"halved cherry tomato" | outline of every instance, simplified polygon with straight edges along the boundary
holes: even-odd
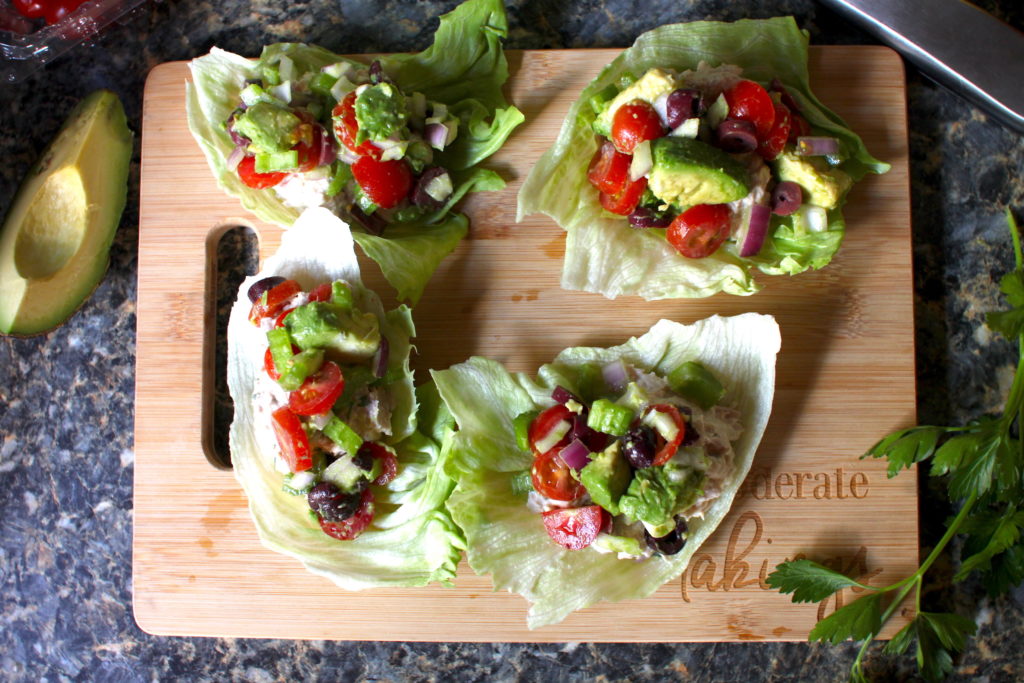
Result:
[[[757,152],[765,159],[770,160],[775,159],[782,151],[789,137],[792,120],[790,111],[783,103],[773,102],[775,109],[774,121],[772,127],[767,136],[760,140]]]
[[[674,456],[683,440],[686,432],[686,424],[679,411],[673,404],[652,404],[645,411],[645,415],[652,411],[656,411],[668,415],[675,424],[677,431],[676,436],[671,440],[667,440],[656,428],[656,450],[652,465],[657,466],[663,465]]]
[[[559,403],[544,410],[531,422],[527,433],[530,446],[535,456],[540,456],[544,452],[553,448],[560,448],[570,441],[569,432],[571,428],[572,413],[565,405]],[[536,447],[538,443],[545,440],[556,430],[561,430],[563,434],[556,443],[550,444],[542,451]]]
[[[13,0],[12,4],[15,10],[24,17],[31,19],[37,19],[43,17],[49,3],[48,0]]]
[[[748,80],[741,80],[723,93],[729,106],[729,117],[749,121],[755,125],[758,140],[763,140],[771,131],[775,116],[774,102],[766,90],[756,82]]]
[[[312,467],[312,455],[308,437],[298,417],[287,407],[283,406],[272,413],[272,423],[281,453],[292,473],[307,470]]]
[[[621,152],[628,154],[632,154],[637,145],[644,141],[654,139],[665,135],[665,130],[657,113],[651,104],[642,100],[634,100],[619,107],[613,116],[611,130],[611,138],[616,148]]]
[[[319,370],[306,378],[298,389],[289,394],[289,407],[292,412],[298,415],[309,416],[326,413],[340,396],[344,388],[344,379],[338,365],[331,361],[326,361],[321,366]]]
[[[391,450],[379,443],[366,441],[362,445],[359,449],[360,453],[365,452],[369,453],[373,458],[380,461],[382,469],[380,475],[371,483],[382,487],[393,480],[397,473],[397,459],[395,454]]]
[[[353,90],[332,111],[335,135],[339,141],[352,152],[362,156],[368,156],[379,160],[381,156],[381,149],[377,147],[367,140],[359,144],[355,143],[358,130],[358,123],[354,107],[357,96]]]
[[[294,280],[285,280],[264,293],[253,305],[250,311],[249,320],[257,325],[265,318],[276,318],[284,312],[287,305],[295,295],[302,291],[301,285]]]
[[[606,194],[613,195],[619,192],[627,181],[631,159],[630,155],[619,152],[611,141],[605,140],[595,154],[588,169],[588,181],[601,192]]]
[[[309,302],[327,302],[331,301],[333,293],[332,283],[326,282],[316,287],[309,292],[308,296]]]
[[[298,156],[298,165],[297,170],[301,172],[309,172],[318,166],[320,161],[320,154],[319,147],[315,148],[310,144],[300,142],[293,147]]]
[[[359,507],[353,515],[341,521],[333,522],[326,521],[318,515],[318,519],[321,529],[328,535],[339,540],[352,540],[366,529],[373,520],[374,512],[374,496],[368,487],[363,491]]]
[[[798,137],[811,135],[812,130],[810,124],[803,116],[795,112],[791,112],[791,123],[788,141],[794,144]]]
[[[578,497],[584,489],[581,483],[572,476],[571,470],[559,455],[560,448],[556,447],[541,455],[537,456],[531,469],[531,478],[535,491],[548,498],[561,501],[571,501]]]
[[[351,167],[355,179],[370,200],[382,208],[393,208],[408,195],[412,185],[412,173],[407,162],[403,159],[384,161],[380,161],[368,156],[361,156]]]
[[[729,235],[730,221],[730,210],[726,204],[700,204],[692,207],[676,217],[667,229],[666,238],[675,249],[688,258],[703,258],[712,254],[722,245]]]
[[[249,187],[256,189],[263,189],[275,186],[284,180],[287,174],[282,172],[276,172],[260,173],[255,170],[255,156],[245,156],[239,163],[236,170],[243,183]]]
[[[598,504],[577,508],[555,509],[542,513],[543,523],[548,534],[555,542],[564,547],[573,550],[578,550],[588,547],[596,538],[603,528],[607,514]]]
[[[613,195],[602,193],[599,198],[603,208],[608,211],[620,215],[628,215],[632,213],[638,204],[647,186],[647,180],[644,176],[633,182],[627,181],[620,192]]]

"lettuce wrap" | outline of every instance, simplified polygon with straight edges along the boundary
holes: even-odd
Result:
[[[597,190],[588,182],[588,166],[600,146],[592,127],[598,115],[592,102],[611,86],[618,87],[654,68],[684,72],[733,65],[743,68],[741,76],[767,86],[778,78],[815,135],[837,138],[843,157],[838,167],[855,182],[868,173],[885,173],[890,166],[871,157],[860,138],[810,92],[808,70],[808,34],[798,28],[792,16],[761,20],[743,20],[732,23],[706,21],[662,26],[643,34],[592,81],[569,110],[557,139],[532,168],[518,195],[518,221],[532,212],[549,215],[568,233],[561,281],[563,288],[601,293],[610,299],[620,295],[638,295],[646,299],[705,297],[721,291],[737,295],[751,295],[761,287],[752,275],[756,269],[768,275],[795,274],[827,265],[839,247],[845,230],[840,201],[812,231],[787,216],[772,215],[765,244],[755,256],[741,257],[734,238],[706,258],[683,258],[665,238],[664,229],[631,229],[626,217],[603,211]]]
[[[385,586],[416,586],[435,581],[450,585],[464,544],[444,504],[454,484],[443,470],[446,417],[436,398],[426,394],[424,403],[418,403],[409,362],[414,330],[410,310],[404,305],[386,312],[376,294],[361,285],[353,241],[345,224],[324,208],[308,209],[283,236],[280,249],[266,261],[258,275],[248,277],[241,286],[228,323],[228,387],[235,406],[229,441],[234,474],[244,490],[260,540],[267,548],[297,558],[310,572],[327,577],[346,590]],[[353,540],[338,540],[323,534],[305,496],[285,491],[273,433],[260,420],[269,417],[258,409],[255,393],[264,368],[267,334],[250,321],[249,286],[263,278],[275,275],[296,280],[305,288],[338,280],[347,281],[359,310],[373,313],[390,348],[383,380],[391,401],[390,433],[385,440],[398,457],[397,476],[384,486],[372,486],[376,511],[371,525]]]
[[[524,116],[505,101],[501,88],[508,77],[508,66],[500,43],[507,33],[507,20],[501,0],[469,0],[442,17],[432,45],[421,53],[388,55],[378,59],[384,78],[392,80],[404,92],[417,92],[446,107],[446,115],[459,134],[441,151],[427,152],[427,165],[446,168],[451,176],[451,194],[429,211],[397,211],[382,221],[370,221],[362,211],[372,214],[374,207],[363,202],[355,212],[339,206],[336,210],[355,228],[353,237],[366,254],[380,266],[384,275],[395,288],[400,299],[415,303],[441,260],[456,247],[469,228],[467,218],[451,209],[467,192],[500,190],[506,184],[497,173],[477,165],[499,149]],[[225,125],[239,107],[243,90],[271,74],[278,81],[286,70],[290,89],[272,91],[282,97],[312,97],[309,108],[339,150],[331,114],[342,91],[326,88],[319,78],[335,79],[351,67],[366,73],[367,65],[309,44],[280,43],[265,47],[259,59],[248,59],[217,48],[190,63],[192,79],[186,86],[188,124],[221,188],[263,220],[288,228],[302,211],[293,200],[287,203],[272,188],[256,189],[239,180],[236,144]],[[341,159],[330,165],[328,198],[338,198],[349,167]],[[312,173],[328,176],[319,166]],[[407,200],[400,208],[413,208]]]
[[[693,554],[721,522],[750,467],[770,414],[774,392],[775,361],[780,345],[779,329],[773,317],[751,313],[729,318],[715,316],[688,326],[662,319],[642,336],[612,348],[570,347],[539,369],[536,377],[509,373],[497,362],[478,357],[432,374],[439,392],[459,427],[451,436],[451,456],[445,468],[457,484],[446,505],[466,535],[468,564],[479,574],[491,574],[493,587],[521,594],[530,604],[527,620],[530,629],[556,623],[574,611],[602,601],[616,601],[646,597],[664,583],[681,575]],[[535,457],[517,442],[516,417],[552,405],[552,392],[557,386],[582,396],[584,383],[593,381],[593,368],[621,360],[643,371],[664,376],[688,361],[697,361],[719,378],[726,391],[721,402],[739,411],[743,433],[731,444],[736,459],[721,492],[701,519],[691,520],[687,542],[676,555],[654,555],[643,560],[626,559],[588,547],[571,551],[551,541],[540,516],[528,508],[528,496],[520,482],[530,471]]]

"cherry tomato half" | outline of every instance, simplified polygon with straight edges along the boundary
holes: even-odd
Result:
[[[298,415],[309,416],[326,413],[340,396],[344,388],[344,381],[341,370],[337,364],[331,361],[325,361],[316,372],[306,378],[298,389],[289,394],[289,407],[292,412]]]
[[[30,19],[37,19],[43,17],[48,5],[48,0],[13,0],[12,4],[15,10],[24,17]]]
[[[287,408],[283,406],[272,413],[272,423],[282,455],[288,465],[291,472],[297,472],[307,470],[312,467],[312,455],[308,437],[298,417]]]
[[[570,501],[576,499],[583,491],[583,485],[572,476],[571,470],[559,455],[560,448],[556,447],[541,455],[537,456],[531,469],[531,478],[535,491],[548,498],[561,501]]]
[[[681,254],[689,258],[704,258],[715,252],[725,241],[729,235],[730,221],[730,212],[728,206],[723,204],[700,204],[692,207],[676,217],[667,229],[666,237],[671,245]]]
[[[79,6],[83,4],[85,0],[47,0],[44,4],[44,15],[46,23],[50,25],[56,24],[66,16],[77,10]]]
[[[287,305],[295,295],[302,291],[301,285],[294,280],[285,280],[270,289],[254,303],[250,311],[249,320],[258,326],[264,318],[278,318],[285,310]]]
[[[644,176],[635,181],[627,181],[620,192],[616,194],[608,194],[602,193],[599,198],[602,206],[605,210],[618,215],[629,215],[635,210],[647,186],[647,180]]]
[[[372,157],[379,160],[381,156],[381,150],[368,140],[359,144],[355,143],[358,130],[358,123],[355,112],[355,103],[357,96],[355,92],[350,92],[332,111],[335,135],[340,142],[351,151],[359,155]]]
[[[412,186],[412,173],[407,162],[401,159],[397,160],[380,161],[368,156],[361,156],[351,167],[355,179],[370,200],[382,208],[393,208],[407,196]]]
[[[359,507],[353,515],[343,520],[335,522],[326,521],[318,515],[319,524],[324,533],[338,540],[352,540],[364,531],[372,521],[374,514],[374,500],[372,492],[368,488],[363,491]]]
[[[798,137],[811,135],[812,131],[810,124],[803,116],[795,112],[791,112],[791,123],[788,141],[795,144]]]
[[[669,441],[656,429],[654,430],[657,436],[656,441],[656,450],[652,465],[657,466],[663,465],[674,456],[683,440],[686,432],[686,424],[679,411],[673,404],[652,404],[645,411],[645,415],[653,410],[669,416],[674,423],[677,430],[675,437]]]
[[[367,441],[363,443],[359,450],[360,454],[367,451],[373,458],[381,462],[381,474],[371,483],[378,486],[384,486],[394,479],[397,473],[397,459],[395,454],[391,450],[379,443]]]
[[[283,181],[287,174],[282,172],[276,172],[260,173],[255,170],[255,156],[245,156],[239,163],[236,170],[243,183],[249,187],[256,189],[265,189],[276,185]]]
[[[654,139],[663,136],[665,132],[659,116],[650,103],[642,100],[634,100],[619,107],[613,116],[611,130],[611,139],[619,151],[628,154],[632,154],[637,145],[646,140]]]
[[[607,514],[598,504],[578,508],[556,509],[542,513],[543,524],[550,538],[563,547],[573,550],[579,550],[587,547],[594,541],[604,525]]]
[[[332,283],[326,282],[316,287],[309,292],[308,296],[309,302],[331,302],[333,291]]]
[[[601,145],[592,160],[588,169],[588,181],[603,194],[614,195],[621,191],[628,180],[628,173],[631,162],[630,155],[619,152],[611,141],[606,140]]]
[[[792,119],[789,110],[785,105],[778,102],[773,102],[775,109],[774,121],[772,127],[767,136],[760,140],[757,152],[766,160],[775,159],[782,151],[789,137]]]
[[[729,117],[749,121],[755,125],[757,138],[762,141],[771,131],[775,116],[775,110],[774,103],[767,91],[758,83],[748,80],[742,80],[724,92],[725,97],[729,107]]]
[[[540,456],[544,452],[553,448],[560,448],[569,443],[569,432],[571,428],[572,412],[563,404],[557,404],[544,410],[531,422],[527,433],[530,446],[535,456]],[[547,444],[543,452],[538,448],[537,443],[547,440],[555,431],[562,431],[562,435],[554,444]]]

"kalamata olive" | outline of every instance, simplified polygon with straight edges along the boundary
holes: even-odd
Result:
[[[447,197],[439,199],[428,193],[428,189],[431,183],[449,174],[443,167],[435,166],[426,169],[417,181],[412,194],[412,201],[416,206],[430,210],[436,210],[442,206]]]
[[[676,528],[665,536],[658,538],[653,537],[645,529],[645,538],[648,546],[657,552],[663,555],[673,555],[678,553],[686,544],[686,539],[685,535],[688,529],[688,525],[684,519],[676,517]]]
[[[727,119],[719,124],[716,133],[719,148],[731,153],[740,153],[752,151],[757,148],[758,144],[755,125],[749,121],[734,119]]]
[[[333,483],[325,481],[313,487],[306,496],[309,507],[325,520],[335,522],[344,520],[351,516],[359,507],[361,500],[361,490],[350,492],[343,491]]]
[[[372,471],[374,460],[372,448],[368,442],[364,442],[353,457],[353,463],[360,468],[368,472]]]
[[[639,469],[650,467],[653,463],[656,450],[656,436],[654,430],[649,426],[641,424],[630,429],[623,438],[623,451],[626,458],[634,468]]]
[[[366,214],[359,206],[353,205],[350,209],[349,213],[352,219],[362,227],[367,233],[380,236],[383,232],[387,225],[386,221],[375,213],[371,214]]]
[[[699,115],[701,104],[701,95],[698,91],[690,89],[676,89],[669,94],[666,101],[666,123],[670,128],[675,129],[688,119]]]
[[[784,216],[790,215],[800,208],[803,199],[801,186],[793,181],[782,181],[777,184],[773,190],[772,195],[772,212],[777,215]]]
[[[383,82],[390,82],[387,76],[383,71],[381,64],[379,60],[374,60],[371,64],[368,70],[369,79],[371,84],[377,84]]]
[[[700,437],[700,435],[697,431],[692,422],[688,420],[686,426],[683,439],[680,444],[682,446],[686,446],[691,445],[697,441]]]
[[[628,216],[629,224],[635,228],[663,228],[669,226],[673,219],[672,214],[667,212],[657,212],[647,207],[639,206]]]
[[[250,286],[247,293],[249,299],[253,304],[260,299],[265,292],[284,282],[286,278],[279,276],[270,276],[257,281]]]
[[[577,439],[583,442],[593,452],[602,451],[608,444],[609,436],[590,428],[587,424],[587,415],[585,411],[583,414],[573,416],[570,441]]]

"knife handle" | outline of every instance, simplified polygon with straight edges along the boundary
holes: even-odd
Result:
[[[972,101],[991,115],[1018,132],[1024,133],[1024,34],[976,7],[960,0],[822,0],[827,4],[895,49],[932,79]]]

